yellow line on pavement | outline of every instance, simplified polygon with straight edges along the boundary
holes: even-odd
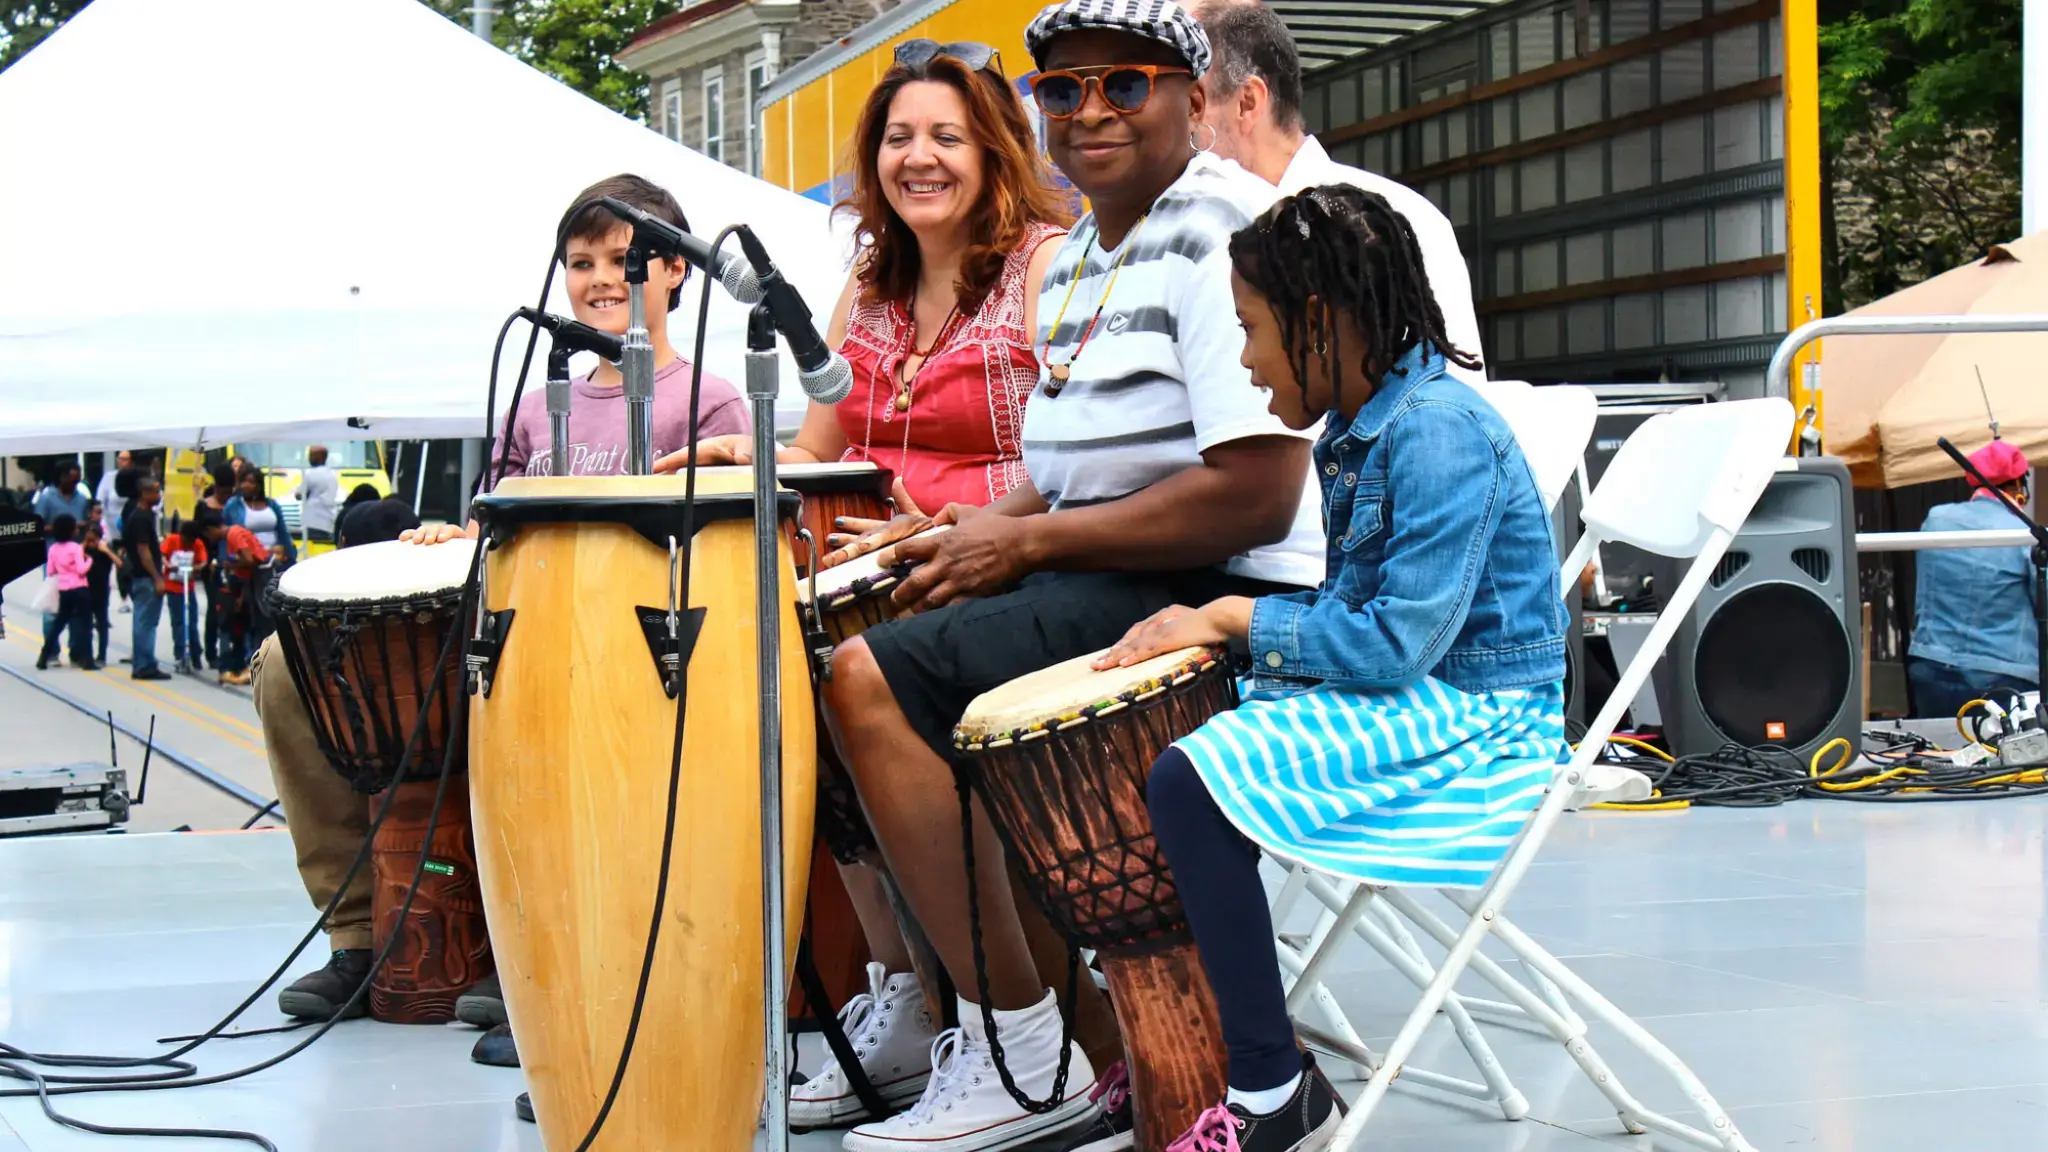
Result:
[[[265,755],[265,751],[260,741],[261,731],[222,714],[221,719],[238,724],[254,733],[260,740],[253,740],[196,712],[187,711],[182,707],[190,702],[174,695],[145,692],[136,684],[124,682],[124,677],[111,673],[97,674],[99,681],[146,702],[170,709],[177,718],[217,734],[258,755]],[[22,639],[17,632],[10,631],[8,638],[29,649],[40,652],[40,644]]]

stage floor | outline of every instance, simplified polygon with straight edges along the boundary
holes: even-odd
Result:
[[[2044,802],[2020,800],[1907,808],[1806,801],[1773,810],[1570,816],[1512,907],[1523,924],[1691,1062],[1760,1149],[1811,1148],[1882,1152],[2039,1152],[2048,1142],[2048,961],[2044,961]],[[146,1054],[157,1037],[206,1026],[272,968],[311,919],[283,834],[266,832],[27,839],[0,843],[0,1040],[32,1050]],[[288,1063],[234,1084],[190,1090],[69,1099],[63,1106],[97,1123],[255,1128],[287,1152],[538,1152],[537,1132],[511,1116],[519,1073],[470,1064],[471,1029],[348,1023]],[[1368,1143],[1375,1152],[1486,1152],[1672,1148],[1672,1143],[1627,1137],[1558,1048],[1519,1033],[1493,1029],[1497,1050],[1531,1103],[1531,1118],[1517,1123],[1415,1092],[1399,1090]],[[1384,1046],[1410,990],[1360,949],[1332,985],[1365,1034]],[[55,1128],[29,1099],[0,1102],[0,1152],[232,1145],[142,1139],[123,1142]],[[284,1050],[293,1036],[218,1042],[198,1054],[205,1072],[224,1071]],[[1649,1102],[1678,1109],[1675,1091],[1610,1041],[1603,1050]],[[1456,1046],[1439,1024],[1418,1065],[1469,1075]],[[802,1152],[837,1148],[833,1135],[797,1137]],[[268,996],[246,1023],[278,1022]]]

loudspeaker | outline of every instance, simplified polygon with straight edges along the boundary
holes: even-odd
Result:
[[[1582,726],[1587,722],[1583,668],[1585,658],[1583,594],[1575,583],[1563,596],[1566,613],[1566,671],[1564,680],[1565,716],[1568,722]],[[1576,482],[1567,485],[1553,513],[1553,525],[1555,547],[1559,568],[1584,531],[1580,516],[1581,501]]]
[[[1851,483],[1846,466],[1836,458],[1799,458],[1773,477],[1657,667],[1657,681],[1667,745],[1676,756],[1711,753],[1724,743],[1784,748],[1806,765],[1817,749],[1839,736],[1858,748],[1861,726],[1860,598]],[[1655,584],[1661,595],[1676,590],[1683,564],[1659,557]]]

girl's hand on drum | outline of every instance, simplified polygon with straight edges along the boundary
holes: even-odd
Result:
[[[960,600],[988,595],[1011,587],[1030,571],[1025,536],[1028,529],[1024,518],[983,514],[980,508],[950,503],[933,522],[954,525],[953,531],[895,544],[876,559],[884,567],[908,561],[917,564],[892,594],[892,601],[903,611],[913,613],[932,610]]]
[[[819,566],[821,570],[833,567],[860,556],[867,555],[933,526],[932,518],[918,514],[897,515],[887,522],[845,516],[835,521],[834,526],[846,530],[827,534],[826,547],[834,549],[824,557]]]
[[[689,448],[665,455],[656,461],[653,467],[654,473],[676,473],[686,466],[695,453],[699,467],[751,464],[751,437],[744,433],[705,438]]]
[[[1252,600],[1244,597],[1226,597],[1199,609],[1177,606],[1166,608],[1132,627],[1118,643],[1091,663],[1091,667],[1098,671],[1116,667],[1128,667],[1152,658],[1194,647],[1223,645],[1242,638],[1248,632]]]
[[[401,533],[399,541],[423,545],[441,544],[456,539],[476,539],[480,534],[478,525],[472,521],[465,527],[458,527],[452,524],[445,524],[409,529]]]

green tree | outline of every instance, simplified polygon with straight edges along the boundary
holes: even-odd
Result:
[[[84,7],[89,0],[0,0],[0,70],[4,70],[40,43]]]
[[[1832,194],[1823,201],[1824,303],[1830,314],[1860,305],[1980,256],[1988,246],[2019,233],[2018,183],[2021,77],[2019,0],[1823,0],[1820,31],[1823,180]]]
[[[498,12],[492,36],[500,47],[576,90],[629,117],[642,119],[647,99],[646,78],[619,65],[613,57],[658,16],[678,6],[675,0],[494,0]],[[432,7],[468,28],[472,0],[423,0]]]

